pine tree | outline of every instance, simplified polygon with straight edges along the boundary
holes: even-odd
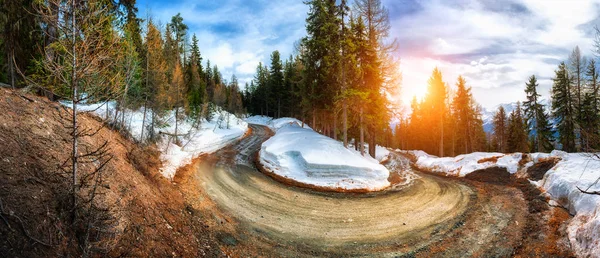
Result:
[[[582,110],[582,134],[584,139],[586,140],[583,144],[584,151],[592,151],[600,149],[600,121],[599,90],[597,69],[595,65],[595,61],[593,58],[589,63],[586,72],[588,89],[585,95]]]
[[[202,71],[201,63],[202,59],[198,45],[198,40],[195,33],[192,38],[192,43],[190,56],[188,64],[186,66],[186,83],[188,103],[189,107],[188,109],[192,117],[199,118],[198,116],[202,113],[202,109],[203,105],[206,101],[207,96],[206,89],[206,83],[204,80],[204,76],[201,75]]]
[[[185,37],[187,33],[188,27],[187,25],[183,23],[183,19],[180,13],[172,17],[171,22],[167,25],[174,34],[174,40],[176,47],[176,60],[179,61],[181,60],[180,54],[184,54],[183,60],[187,59],[185,55],[186,54],[185,47]]]
[[[268,100],[271,104],[269,106],[275,107],[273,114],[274,117],[279,118],[281,117],[282,100],[284,93],[284,78],[282,62],[281,61],[279,51],[276,50],[271,53],[271,65],[269,73],[268,90],[269,95],[267,96]]]
[[[538,84],[535,75],[532,75],[526,85],[525,91],[527,100],[523,102],[524,114],[526,120],[528,124],[528,128],[532,130],[533,138],[533,144],[531,147],[532,151],[537,152],[548,152],[553,149],[552,140],[552,129],[548,120],[548,116],[545,111],[545,107],[539,102],[540,95],[537,91]]]
[[[520,103],[518,101],[517,106],[509,116],[508,121],[508,125],[507,146],[509,152],[520,152],[524,153],[529,152],[528,143],[527,123],[523,117]]]
[[[572,101],[571,92],[571,78],[569,75],[564,62],[563,61],[555,72],[555,76],[552,88],[552,116],[556,123],[559,135],[559,141],[562,146],[562,150],[569,152],[573,152],[576,151],[575,138],[575,125],[574,120],[575,114]]]
[[[583,119],[581,113],[584,95],[583,82],[584,84],[584,75],[586,64],[586,59],[581,54],[580,50],[577,45],[573,50],[569,57],[569,66],[568,64],[569,73],[572,77],[571,84],[571,95],[573,103],[572,102],[573,109],[575,128],[579,133],[575,135],[581,139],[577,139],[580,143],[585,140],[582,138],[581,127],[580,125]]]
[[[497,151],[502,152],[502,153],[507,152],[508,124],[507,126],[508,120],[504,107],[500,106],[494,115],[493,120],[493,135],[496,145],[495,147]]]
[[[457,91],[452,103],[452,107],[455,114],[455,122],[457,123],[457,127],[455,129],[458,133],[458,140],[463,148],[459,149],[459,153],[471,153],[473,148],[472,135],[471,131],[474,118],[474,111],[471,102],[472,96],[470,91],[471,89],[466,87],[466,83],[465,79],[461,76],[459,76],[456,83]]]
[[[167,84],[166,72],[167,67],[163,52],[163,42],[161,34],[157,27],[154,25],[152,20],[147,21],[147,31],[145,41],[146,56],[145,73],[145,91],[146,107],[152,109],[150,128],[148,134],[150,139],[154,139],[154,126],[156,118],[156,113],[159,112],[167,106],[165,99],[166,92],[165,87]],[[143,125],[142,130],[145,129]],[[143,130],[141,136],[143,137]]]
[[[40,52],[37,47],[42,38],[40,20],[33,7],[37,5],[36,1],[30,0],[5,0],[0,2],[0,39],[0,46],[3,51],[2,61],[0,64],[0,82],[5,82],[13,87],[19,87],[20,77],[19,72],[25,74],[29,65],[33,65],[34,60],[40,58]],[[1,77],[6,77],[7,81],[4,81]],[[49,4],[53,4],[51,0]]]
[[[428,81],[428,85],[427,94],[422,103],[422,112],[425,114],[430,114],[429,117],[425,123],[431,130],[431,134],[430,141],[428,145],[432,153],[437,153],[438,156],[444,156],[444,127],[447,111],[447,90],[446,85],[443,80],[441,71],[436,67],[433,71],[431,76]]]
[[[410,122],[408,126],[408,133],[407,137],[408,143],[408,149],[416,149],[425,150],[425,147],[422,142],[423,134],[422,122],[423,124],[422,117],[422,113],[420,109],[420,104],[415,96],[414,96],[411,102],[411,108],[412,112],[410,116]]]
[[[369,132],[369,154],[375,156],[376,135],[389,126],[386,122],[390,120],[388,107],[390,104],[385,94],[392,94],[398,87],[397,65],[391,55],[397,47],[395,40],[390,44],[385,44],[384,38],[388,38],[390,27],[388,11],[383,5],[380,0],[356,0],[354,7],[356,13],[361,17],[365,24],[367,37],[366,65],[363,69],[365,84],[369,93],[368,97],[369,103],[367,106],[366,115]]]
[[[304,48],[303,56],[305,71],[304,75],[306,79],[305,84],[306,94],[302,94],[305,98],[303,102],[312,115],[312,126],[317,129],[317,116],[325,111],[332,103],[338,87],[337,78],[339,74],[337,71],[339,58],[339,19],[337,16],[337,7],[334,0],[312,0],[307,2],[310,8],[306,22],[306,26],[307,36],[301,41]],[[325,125],[328,121],[322,120],[320,126],[324,129]]]

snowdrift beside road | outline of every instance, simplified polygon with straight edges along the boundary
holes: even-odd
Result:
[[[211,122],[203,118],[198,124],[188,118],[179,119],[177,134],[182,136],[177,136],[179,142],[177,145],[174,137],[167,135],[175,133],[175,110],[170,111],[160,119],[162,122],[154,128],[155,132],[160,138],[157,145],[161,154],[161,158],[163,165],[161,169],[161,173],[165,178],[169,179],[173,178],[178,168],[187,165],[195,158],[204,153],[211,153],[239,139],[244,135],[248,128],[247,123],[233,115],[217,107],[217,110],[213,111]],[[141,140],[142,128],[144,126],[144,138],[148,137],[149,125],[151,121],[151,110],[146,111],[146,118],[144,123],[144,108],[136,110],[124,109],[125,116],[124,120],[125,126],[134,139]],[[108,121],[114,121],[115,109],[115,102],[107,102],[109,103],[89,104],[81,104],[77,106],[80,111],[90,111],[97,115],[101,118],[106,119],[108,112]],[[70,107],[70,103],[64,102],[63,105]],[[118,112],[119,119],[121,119],[121,111]]]
[[[377,161],[371,158],[362,156],[346,148],[339,142],[318,133],[309,128],[302,128],[298,120],[291,118],[282,118],[266,122],[276,131],[275,135],[263,143],[259,155],[259,162],[264,168],[278,176],[296,181],[303,184],[334,190],[359,190],[374,191],[383,189],[391,185],[388,181],[389,171]]]
[[[484,169],[495,166],[506,168],[509,173],[513,174],[517,172],[519,163],[522,158],[522,154],[520,153],[505,155],[501,153],[487,153],[479,152],[456,156],[457,157],[446,157],[440,158],[429,155],[423,152],[415,152],[414,154],[417,158],[416,166],[425,170],[433,172],[442,173],[449,175],[463,177],[467,174],[477,170]]]
[[[462,177],[474,171],[495,166],[505,168],[512,174],[517,173],[525,175],[528,168],[539,162],[550,158],[559,160],[557,164],[545,173],[544,177],[538,181],[530,181],[547,193],[553,203],[563,206],[574,216],[568,225],[568,237],[574,252],[581,257],[600,257],[600,195],[582,193],[578,188],[591,192],[600,190],[600,183],[597,182],[600,177],[600,158],[595,157],[591,154],[579,153],[567,153],[560,151],[554,151],[550,153],[539,153],[525,154],[517,153],[504,155],[500,153],[474,153],[450,157],[439,158],[420,151],[408,151],[407,153],[417,158],[416,167],[427,171]]]

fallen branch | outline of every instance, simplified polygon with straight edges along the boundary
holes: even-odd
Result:
[[[600,191],[587,191],[582,189],[578,186],[575,187],[581,192],[587,194],[600,195]]]
[[[9,213],[4,212],[4,207],[3,207],[1,199],[0,200],[0,215],[7,215],[12,217],[18,220],[21,229],[25,235],[27,237],[31,240],[37,243],[47,247],[52,247],[52,245],[48,244],[37,239],[31,236],[27,230],[26,229],[24,223],[21,218],[16,215]],[[11,230],[13,230],[12,229],[8,223],[8,221],[2,216],[5,222]]]
[[[188,134],[174,134],[161,131],[159,131],[159,134],[162,134],[174,137],[178,137],[185,136]]]

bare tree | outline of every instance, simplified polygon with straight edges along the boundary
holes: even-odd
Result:
[[[61,170],[70,177],[71,187],[69,192],[71,205],[70,214],[77,236],[76,242],[83,255],[87,256],[102,246],[98,240],[110,220],[108,209],[103,207],[95,199],[100,194],[103,183],[103,171],[111,159],[108,140],[96,147],[80,142],[82,138],[95,136],[102,128],[90,128],[78,123],[79,114],[78,105],[87,101],[103,101],[116,98],[124,81],[121,73],[115,71],[115,66],[120,63],[118,52],[120,38],[113,29],[113,18],[109,15],[111,6],[98,1],[68,0],[47,0],[45,4],[36,5],[36,10],[45,25],[54,29],[57,36],[55,40],[44,47],[44,55],[41,64],[46,73],[46,79],[58,83],[59,87],[48,90],[60,89],[69,96],[62,96],[71,100],[71,110],[67,110],[68,116],[63,116],[63,123],[71,132],[70,137],[72,148],[70,158],[62,163]]]

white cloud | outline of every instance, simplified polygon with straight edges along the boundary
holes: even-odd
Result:
[[[599,1],[557,1],[520,0],[497,2],[484,2],[476,0],[452,1],[431,0],[419,1],[416,9],[399,15],[392,20],[392,37],[397,37],[401,46],[399,55],[402,59],[403,85],[403,102],[409,102],[413,95],[422,96],[432,70],[436,66],[442,70],[446,82],[453,86],[458,75],[463,75],[467,80],[468,85],[473,86],[473,93],[479,103],[486,107],[492,107],[501,103],[517,101],[524,99],[523,86],[530,75],[535,74],[539,79],[542,95],[548,98],[554,71],[561,60],[566,60],[571,50],[578,44],[584,55],[591,55],[592,40],[580,26],[598,18],[600,12]]]

